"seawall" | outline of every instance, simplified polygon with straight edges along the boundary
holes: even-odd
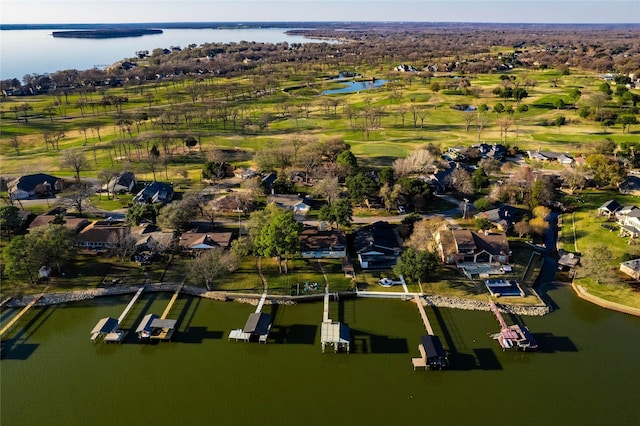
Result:
[[[93,299],[99,297],[115,296],[135,293],[141,286],[119,286],[115,287],[91,289],[62,293],[45,293],[35,306],[45,306]],[[211,300],[228,301],[258,305],[261,294],[227,292],[221,291],[208,291],[202,287],[190,286],[183,286],[182,293]],[[490,303],[474,300],[434,295],[423,295],[427,306],[468,310],[475,310],[490,311]],[[550,313],[550,308],[545,305],[527,306],[511,305],[502,303],[498,305],[503,312],[529,316],[540,316]],[[301,302],[322,301],[324,294],[296,296],[269,296],[265,304],[286,304],[291,305]],[[149,284],[145,286],[145,292],[175,292],[181,283],[167,283]],[[5,305],[6,309],[26,306],[36,295],[10,299]],[[336,297],[343,299],[349,299],[364,296],[367,292],[339,292]]]

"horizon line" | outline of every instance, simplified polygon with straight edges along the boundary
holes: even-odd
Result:
[[[400,20],[384,21],[386,20],[365,20],[361,21],[347,20],[321,20],[317,21],[305,20],[271,20],[269,21],[160,21],[138,22],[109,22],[105,23],[91,22],[85,22],[81,23],[75,22],[45,23],[0,23],[0,28],[11,27],[26,27],[79,26],[138,25],[200,25],[215,24],[236,25],[251,24],[255,25],[266,24],[359,24],[466,24],[489,25],[578,25],[615,26],[623,25],[632,26],[640,26],[639,22],[523,22],[460,21],[422,21]]]

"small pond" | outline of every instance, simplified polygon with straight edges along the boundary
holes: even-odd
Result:
[[[344,82],[344,87],[338,89],[334,89],[326,90],[321,93],[324,95],[358,92],[364,90],[369,90],[373,88],[380,87],[387,83],[387,80],[383,79],[377,79],[373,81],[354,81]]]

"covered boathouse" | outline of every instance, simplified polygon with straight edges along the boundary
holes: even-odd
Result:
[[[253,338],[257,338],[260,343],[266,343],[272,324],[272,319],[271,315],[259,312],[255,312],[250,314],[243,329],[235,329],[230,332],[229,338],[238,341],[240,340],[248,342]]]
[[[146,314],[136,329],[136,332],[141,340],[170,340],[174,332],[177,320],[159,318],[156,314]]]
[[[446,352],[443,347],[438,336],[432,335],[424,335],[420,337],[421,342],[418,347],[421,357],[417,358],[412,358],[412,362],[414,370],[418,368],[433,369],[446,369],[448,365],[448,360]]]
[[[110,317],[106,317],[99,320],[95,327],[91,330],[91,340],[94,342],[101,338],[106,342],[121,342],[125,336],[125,332],[118,329],[119,325],[119,321],[117,319]]]

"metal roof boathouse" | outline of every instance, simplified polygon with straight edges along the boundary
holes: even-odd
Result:
[[[159,318],[156,314],[146,314],[136,329],[136,332],[141,340],[170,340],[174,332],[177,320]]]

